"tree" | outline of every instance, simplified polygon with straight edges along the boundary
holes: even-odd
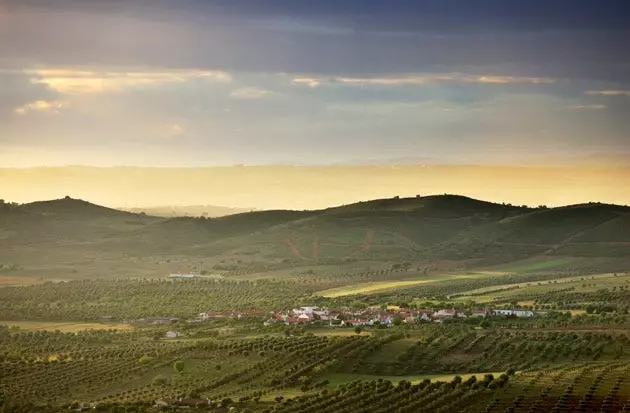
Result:
[[[395,316],[392,320],[392,324],[396,326],[400,326],[402,323],[402,318],[399,316]]]
[[[356,326],[354,329],[354,331],[357,335],[361,334],[361,333],[363,330],[364,329],[360,326]]]
[[[174,362],[173,367],[176,372],[181,373],[184,371],[185,367],[184,361],[178,360]]]

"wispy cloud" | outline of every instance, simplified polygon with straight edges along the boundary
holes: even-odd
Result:
[[[469,83],[492,84],[552,84],[557,81],[551,78],[539,77],[501,76],[484,75],[483,76],[457,73],[449,73],[445,74],[420,74],[400,76],[378,77],[332,77],[328,78],[318,77],[296,77],[292,79],[292,83],[298,85],[304,85],[312,87],[316,87],[322,84],[333,84],[338,83],[343,84],[392,86],[405,85],[420,85],[438,83]]]
[[[298,85],[305,85],[311,87],[316,87],[320,85],[321,83],[321,79],[310,77],[296,77],[292,79],[292,83]]]
[[[222,71],[208,71],[186,70],[164,72],[160,71],[104,71],[49,68],[45,69],[32,69],[23,71],[32,76],[32,82],[46,85],[57,92],[65,94],[75,94],[96,93],[117,92],[130,88],[165,84],[182,83],[196,79],[206,79],[210,81],[229,83],[232,79],[231,75]]]
[[[610,90],[589,90],[584,93],[588,95],[609,96],[630,96],[630,90],[616,90],[612,89]]]
[[[234,90],[228,95],[232,98],[235,99],[252,100],[261,99],[269,96],[273,93],[270,91],[262,88],[256,87],[243,87]]]
[[[607,106],[602,104],[591,104],[589,105],[572,105],[567,107],[567,109],[572,110],[603,110],[607,108]]]
[[[33,102],[23,105],[14,109],[13,113],[20,116],[23,116],[33,112],[53,114],[57,114],[62,110],[68,107],[68,103],[63,101],[54,101],[38,100]]]

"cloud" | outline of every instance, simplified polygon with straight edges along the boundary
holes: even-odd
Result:
[[[484,83],[507,84],[551,84],[556,83],[556,80],[550,78],[532,77],[506,76],[478,76],[480,77],[466,79],[465,82],[476,83]]]
[[[146,87],[183,83],[193,80],[205,80],[214,82],[229,83],[232,79],[231,75],[222,71],[185,70],[171,71],[127,71],[87,70],[56,68],[46,68],[44,69],[28,69],[23,72],[31,76],[31,82],[44,85],[60,93],[72,95],[76,94],[118,92],[131,88]]]
[[[39,100],[23,105],[14,109],[13,113],[17,115],[22,116],[26,115],[32,112],[35,112],[51,114],[58,114],[62,110],[69,106],[67,102],[61,101],[54,101]]]
[[[316,87],[320,85],[321,84],[321,80],[316,78],[302,77],[297,77],[292,79],[292,83],[298,85],[306,85],[310,87]]]
[[[585,94],[589,95],[608,96],[630,96],[630,90],[590,90],[585,92]]]
[[[230,92],[229,96],[234,99],[251,100],[261,99],[266,97],[272,94],[272,92],[268,90],[262,88],[256,87],[243,87]]]
[[[529,84],[533,85],[544,84],[551,84],[556,83],[556,79],[541,77],[505,76],[495,76],[487,75],[483,76],[457,73],[447,73],[445,74],[422,74],[398,76],[378,77],[331,77],[327,78],[319,77],[296,77],[292,79],[292,83],[298,85],[306,85],[312,87],[316,87],[322,84],[333,84],[337,83],[344,84],[389,86],[410,85],[421,85],[439,83],[456,83],[479,84],[499,84],[503,85],[512,84]]]
[[[567,109],[574,110],[603,110],[607,108],[607,106],[602,104],[590,104],[588,105],[572,105],[567,107]]]

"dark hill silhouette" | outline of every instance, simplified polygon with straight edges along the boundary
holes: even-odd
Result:
[[[438,195],[422,197],[381,199],[356,203],[350,205],[323,210],[325,212],[342,213],[372,211],[382,212],[384,211],[407,212],[417,213],[429,217],[439,217],[443,218],[482,215],[498,215],[507,216],[531,210],[530,208],[524,207],[518,207],[510,205],[493,203],[458,195]]]
[[[66,197],[60,199],[44,201],[39,201],[20,205],[17,209],[30,214],[35,214],[49,216],[57,218],[76,218],[81,217],[86,218],[123,217],[146,218],[144,214],[133,213],[119,210],[98,205],[79,199]]]

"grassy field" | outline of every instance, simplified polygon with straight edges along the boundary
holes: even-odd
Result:
[[[14,276],[10,275],[0,275],[0,287],[5,286],[12,286],[31,285],[40,282],[37,278],[25,276],[17,275]]]
[[[517,262],[498,267],[502,271],[512,273],[529,273],[547,270],[551,270],[578,261],[578,259],[572,257],[552,258],[542,256],[527,260],[523,262]]]
[[[129,330],[133,328],[131,325],[127,324],[99,323],[93,322],[94,323],[55,322],[23,321],[0,321],[0,325],[6,325],[10,327],[16,327],[22,330],[35,331],[48,331],[75,332],[86,330]]]
[[[506,299],[512,296],[527,293],[542,293],[563,288],[575,288],[575,291],[594,291],[599,289],[616,287],[630,283],[630,276],[623,274],[606,273],[583,276],[567,277],[538,282],[526,282],[500,285],[476,289],[462,293],[456,299],[463,301],[471,299],[477,302],[485,303],[500,299]],[[521,302],[521,305],[532,305],[534,301]]]
[[[385,290],[422,284],[430,283],[439,280],[434,278],[426,278],[424,279],[415,280],[395,281],[371,282],[367,283],[351,285],[321,291],[315,294],[325,297],[331,298],[357,294],[365,294]]]
[[[390,290],[418,285],[427,284],[443,281],[458,279],[482,278],[493,274],[486,272],[478,272],[480,273],[460,274],[450,274],[431,276],[415,279],[408,280],[390,281],[370,282],[350,285],[342,287],[334,288],[318,292],[316,294],[324,297],[331,298],[357,294],[367,294],[380,292]]]

